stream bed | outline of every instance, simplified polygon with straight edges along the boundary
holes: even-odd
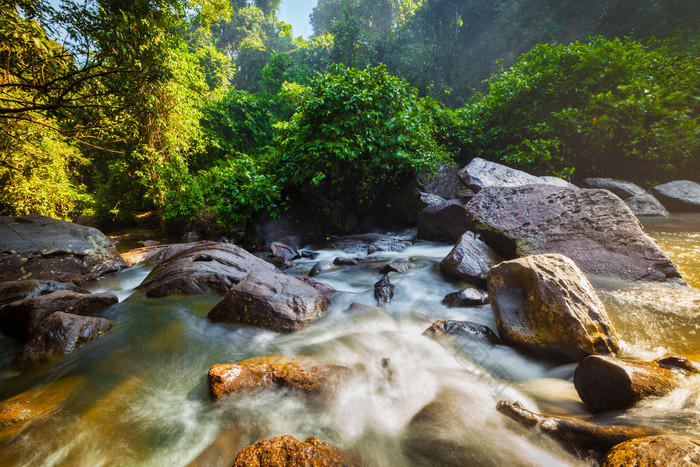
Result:
[[[700,436],[700,381],[694,380],[665,397],[648,399],[624,412],[592,416],[585,411],[571,382],[575,365],[559,366],[529,358],[507,347],[457,341],[436,341],[421,334],[437,319],[468,320],[496,328],[490,307],[448,308],[440,303],[444,296],[465,286],[442,276],[438,265],[453,246],[415,240],[415,230],[360,236],[356,239],[372,240],[385,236],[413,241],[413,245],[400,252],[377,252],[360,264],[322,273],[314,278],[340,291],[324,319],[294,334],[284,335],[257,328],[213,323],[205,317],[222,296],[212,295],[149,298],[134,288],[149,274],[150,267],[136,267],[86,285],[92,291],[116,293],[121,302],[96,314],[116,323],[112,331],[55,363],[19,374],[6,370],[0,373],[0,401],[29,390],[30,397],[62,399],[50,413],[16,432],[0,434],[0,465],[27,466],[99,465],[180,466],[194,461],[212,445],[235,452],[263,438],[290,434],[301,440],[312,436],[355,453],[369,465],[591,465],[591,461],[575,459],[550,440],[516,425],[494,410],[498,400],[519,401],[533,411],[581,418],[595,422],[658,427]],[[645,228],[676,263],[692,289],[591,278],[623,340],[622,357],[653,359],[673,352],[700,359],[700,214],[644,220]],[[321,401],[282,391],[242,395],[211,403],[206,377],[210,366],[264,355],[311,356],[321,362],[347,366],[353,370],[336,391]],[[352,302],[374,306],[373,285],[381,276],[377,269],[389,262],[411,262],[412,268],[405,274],[390,274],[395,287],[394,300],[382,310],[355,314],[347,309]],[[306,274],[316,262],[341,257],[366,257],[366,251],[346,251],[319,246],[305,248],[314,258],[297,260],[288,275]],[[0,368],[6,367],[20,351],[17,343],[0,335]],[[198,465],[217,465],[212,457]]]

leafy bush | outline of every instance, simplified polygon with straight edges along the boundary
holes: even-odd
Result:
[[[698,96],[700,89],[700,57],[697,40],[679,50],[666,43],[655,43],[647,46],[631,41],[594,38],[588,43],[577,42],[569,45],[541,44],[521,56],[513,67],[491,77],[488,94],[477,94],[468,106],[460,110],[467,136],[463,140],[473,155],[492,159],[496,158],[535,172],[568,175],[575,169],[583,175],[598,174],[644,180],[666,178],[682,173],[684,177],[699,176],[697,155],[700,151],[700,133]]]

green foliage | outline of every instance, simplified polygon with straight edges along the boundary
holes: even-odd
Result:
[[[280,182],[291,196],[302,196],[312,201],[337,219],[345,210],[384,199],[414,172],[433,169],[443,160],[445,153],[433,136],[434,132],[433,120],[418,98],[417,91],[398,78],[389,75],[384,66],[362,70],[338,67],[335,74],[322,74],[313,80],[310,91],[304,94],[298,111],[290,120],[277,125],[279,132],[274,141],[276,159],[273,164],[280,175]]]
[[[471,104],[460,112],[471,139],[472,155],[501,159],[508,163],[541,173],[571,173],[575,167],[583,174],[600,174],[642,180],[664,178],[674,175],[698,176],[697,154],[700,150],[700,130],[698,96],[700,89],[700,58],[697,40],[679,51],[662,42],[645,46],[633,41],[595,39],[587,42],[568,45],[540,44],[519,58],[515,65],[489,79],[489,93],[476,95]]]

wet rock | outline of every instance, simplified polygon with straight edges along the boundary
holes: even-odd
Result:
[[[289,435],[259,441],[254,445],[246,448],[239,453],[234,462],[234,467],[275,466],[316,466],[321,467],[357,465],[351,457],[338,448],[321,441],[317,438],[313,437],[307,439],[303,442]]]
[[[336,291],[335,289],[312,278],[307,276],[293,276],[298,280],[302,281],[306,284],[311,286],[320,292],[326,294],[335,293]]]
[[[106,274],[118,271],[125,267],[124,262],[110,241],[101,232],[96,229],[37,215],[30,215],[22,217],[10,217],[0,216],[0,282],[22,280],[26,279],[53,280],[61,282],[81,282],[94,279]]]
[[[187,232],[182,236],[182,240],[183,240],[188,243],[196,242],[201,238],[199,233],[195,231],[189,231],[191,232]]]
[[[269,245],[270,251],[274,257],[281,257],[287,260],[291,261],[295,259],[301,258],[301,256],[297,250],[297,249],[289,245],[279,242],[274,242]]]
[[[139,244],[143,246],[141,247],[149,247],[156,246],[161,244],[161,242],[154,240],[147,240],[143,241],[140,241]]]
[[[659,201],[651,194],[645,193],[625,199],[624,201],[633,213],[638,217],[665,217],[669,215],[669,213]]]
[[[285,258],[281,256],[274,256],[266,260],[277,268],[281,270],[287,269],[295,266],[294,262]]]
[[[338,257],[334,259],[333,264],[337,266],[355,266],[359,264],[358,260],[354,258],[346,258]]]
[[[419,196],[417,222],[417,238],[433,241],[441,241],[456,242],[465,231],[472,230],[472,225],[465,210],[464,204],[464,200],[445,200],[435,195],[430,195],[422,193]]]
[[[309,273],[309,277],[313,277],[325,272],[332,271],[340,268],[329,261],[320,261],[313,266]]]
[[[111,329],[112,323],[107,319],[80,316],[61,312],[56,312],[41,321],[35,331],[31,340],[25,344],[13,365],[21,367],[46,361],[54,358],[63,356]]]
[[[444,320],[444,319],[433,323],[423,334],[430,337],[439,337],[445,335],[470,338],[490,345],[496,345],[500,344],[500,340],[493,330],[486,326],[480,324],[467,321]]]
[[[86,290],[78,287],[72,283],[68,283],[52,281],[44,281],[29,279],[27,280],[0,282],[0,307],[13,302],[19,301],[24,299],[31,298],[61,290],[68,290],[83,293],[90,293]]]
[[[379,270],[379,274],[388,274],[391,272],[395,272],[400,274],[404,274],[408,272],[412,267],[412,263],[388,263]]]
[[[394,285],[390,281],[388,275],[384,275],[379,281],[374,284],[374,297],[377,301],[378,305],[383,304],[389,303],[392,299],[394,295]]]
[[[459,171],[459,177],[463,184],[477,193],[488,187],[512,187],[541,184],[558,186],[570,188],[570,184],[564,180],[553,177],[539,177],[531,175],[525,172],[479,158],[474,158],[470,163]]]
[[[193,247],[194,244],[189,243],[187,244],[181,244],[159,245],[149,246],[133,249],[121,255],[128,267],[132,267],[141,264],[157,265],[167,260],[176,254]]]
[[[276,271],[275,267],[269,263],[232,244],[218,243],[203,243],[187,249],[164,261],[154,268],[138,288],[146,291],[146,295],[150,297],[161,297],[176,293],[186,294],[207,293],[224,293],[250,273],[254,271]]]
[[[265,390],[281,388],[297,390],[313,395],[336,387],[341,377],[349,371],[346,367],[335,365],[319,364],[309,357],[296,357],[292,359],[279,356],[254,358],[233,364],[219,364],[211,366],[208,377],[210,393],[213,400],[217,400],[226,395],[242,391]]]
[[[417,178],[419,189],[423,192],[437,195],[445,199],[450,199],[455,198],[457,193],[462,189],[462,184],[458,176],[458,169],[454,165],[448,164],[442,164],[438,169],[435,174],[419,174]]]
[[[502,258],[494,251],[471,232],[466,232],[461,236],[459,241],[446,257],[440,262],[440,269],[448,275],[475,285],[481,288],[486,288],[486,283],[489,271],[493,266],[501,262]]]
[[[357,239],[351,238],[341,238],[334,241],[328,244],[332,249],[336,249],[344,251],[346,253],[352,254],[366,251],[370,243],[364,240]]]
[[[390,238],[382,238],[375,241],[368,245],[367,250],[367,254],[372,254],[379,251],[399,252],[402,251],[412,244],[410,241],[403,240]]]
[[[619,351],[618,337],[602,303],[588,280],[570,259],[561,255],[549,254],[531,256],[501,263],[490,270],[488,280],[489,296],[501,340],[506,344],[532,354],[557,360],[577,362],[589,355],[599,354],[610,355]]]
[[[311,286],[293,277],[271,271],[253,271],[243,280],[229,290],[224,299],[209,312],[208,317],[214,321],[243,324],[262,327],[281,332],[291,332],[296,331],[316,321],[325,315],[329,300],[326,296]]]
[[[89,315],[98,310],[117,303],[119,298],[111,294],[105,293],[92,294],[88,293],[79,293],[68,290],[59,290],[51,293],[14,302],[0,308],[0,329],[7,335],[26,343],[34,334],[42,320],[56,312],[61,312],[79,315]]]
[[[700,212],[700,184],[692,181],[684,180],[679,180],[656,186],[651,188],[652,192],[667,209],[673,212],[680,211]]]
[[[489,303],[488,293],[473,287],[469,287],[461,291],[452,293],[445,296],[442,301],[443,304],[449,307],[471,307],[483,305]]]
[[[645,190],[639,186],[633,183],[625,181],[608,178],[587,178],[582,181],[585,188],[598,189],[605,189],[613,193],[623,200],[634,196],[647,194]]]
[[[251,436],[252,428],[237,426],[226,430],[222,433],[203,451],[185,467],[211,467],[216,466],[227,467],[232,465],[237,455],[248,443]]]
[[[592,412],[599,412],[626,409],[642,399],[651,396],[662,396],[672,391],[686,378],[700,374],[700,364],[696,367],[690,361],[683,357],[673,356],[651,361],[644,361],[626,360],[602,356],[589,356],[582,360],[577,367],[574,376],[574,385],[582,401]]]
[[[695,466],[700,465],[700,438],[691,436],[675,435],[668,435],[648,436],[630,440],[619,444],[612,448],[603,461],[600,467],[647,466]]]
[[[532,185],[512,188],[484,188],[466,207],[476,230],[484,241],[505,258],[546,253],[559,253],[570,257],[584,273],[635,280],[655,281],[685,284],[674,264],[655,242],[644,233],[642,226],[622,200],[606,190],[575,190],[543,185]]]
[[[591,450],[596,457],[601,458],[611,447],[632,439],[660,434],[660,431],[652,428],[617,425],[598,425],[580,420],[545,416],[527,410],[519,402],[511,403],[504,401],[499,401],[496,407],[497,411],[524,426],[528,428],[536,429],[560,443],[569,451],[579,454],[589,454]]]

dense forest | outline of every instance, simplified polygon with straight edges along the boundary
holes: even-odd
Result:
[[[700,175],[700,2],[681,0],[559,0],[320,0],[310,16],[314,35],[305,41],[277,18],[278,0],[90,0],[84,1],[0,0],[0,215],[36,213],[59,218],[92,217],[106,225],[132,222],[140,213],[155,212],[163,227],[211,219],[226,227],[244,226],[255,212],[279,210],[297,203],[309,203],[337,221],[345,210],[387,202],[387,195],[418,172],[429,172],[445,162],[463,164],[476,156],[540,173],[572,178],[595,174],[653,183],[679,177],[697,180]]]

